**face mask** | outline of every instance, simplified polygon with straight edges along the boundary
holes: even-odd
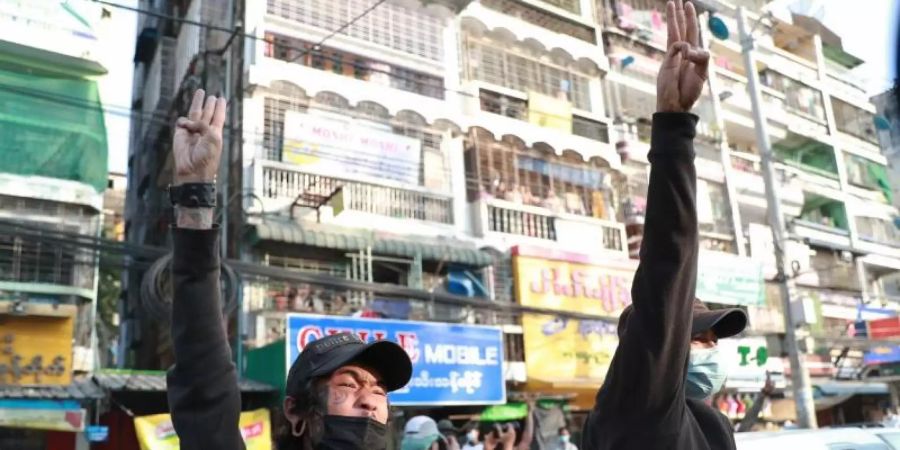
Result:
[[[324,429],[322,441],[316,446],[316,450],[386,450],[387,426],[367,417],[350,417],[327,415],[324,419]]]
[[[562,443],[565,444],[569,443],[570,439],[570,436],[568,435],[562,435],[558,437]]]
[[[725,381],[726,375],[724,366],[722,362],[722,355],[718,348],[714,347],[709,349],[691,349],[686,382],[686,395],[690,398],[701,400],[706,400],[721,389]]]
[[[477,431],[473,430],[468,433],[467,434],[467,439],[469,443],[474,443],[477,441],[477,437],[478,437]]]

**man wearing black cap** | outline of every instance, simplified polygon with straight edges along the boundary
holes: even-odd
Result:
[[[657,112],[653,117],[650,159],[651,172],[639,266],[632,285],[632,304],[621,315],[618,331],[620,342],[603,385],[598,392],[595,406],[585,423],[581,448],[585,450],[723,450],[735,448],[731,423],[707,403],[724,383],[725,375],[717,345],[717,340],[740,333],[747,324],[746,314],[737,309],[711,311],[695,297],[698,249],[698,228],[696,208],[696,178],[693,143],[697,117],[688,113],[703,90],[707,77],[709,54],[698,47],[699,37],[696,11],[692,4],[678,0],[667,2],[668,48],[657,79]]]
[[[173,146],[176,173],[170,193],[175,209],[176,225],[174,229],[172,335],[175,363],[168,375],[168,397],[174,425],[182,449],[244,449],[238,424],[241,405],[236,373],[226,335],[220,304],[219,230],[212,224],[215,201],[215,177],[222,148],[222,131],[226,115],[226,100],[210,96],[204,101],[204,91],[198,90],[194,96],[188,117],[178,119]],[[307,345],[290,369],[286,385],[285,418],[288,425],[277,437],[279,450],[382,450],[386,448],[388,413],[387,393],[405,386],[413,373],[410,358],[400,346],[387,341],[367,343],[352,334],[337,334],[319,339]]]

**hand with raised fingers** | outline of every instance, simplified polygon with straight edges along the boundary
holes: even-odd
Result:
[[[223,145],[222,133],[226,117],[226,99],[213,96],[205,97],[205,91],[199,88],[194,94],[187,117],[181,117],[177,120],[173,141],[173,150],[175,166],[174,180],[176,185],[186,183],[205,183],[214,182],[217,173]]]
[[[657,80],[657,112],[689,112],[699,97],[708,78],[709,52],[699,46],[699,31],[697,13],[694,5],[690,2],[685,3],[681,0],[668,0],[666,9],[668,33],[667,51],[660,69]]]

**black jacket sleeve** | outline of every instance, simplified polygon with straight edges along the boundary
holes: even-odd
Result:
[[[172,263],[173,288],[172,337],[176,364],[168,372],[168,399],[174,427],[180,439],[181,449],[212,449],[223,450],[244,448],[239,427],[241,403],[235,366],[232,361],[221,309],[219,242],[218,229],[206,230],[174,229],[174,253]]]
[[[633,309],[603,385],[597,395],[596,404],[588,420],[584,439],[586,449],[597,448],[599,430],[612,422],[619,424],[633,420],[652,425],[661,434],[677,433],[685,414],[684,383],[690,348],[691,313],[697,275],[698,231],[696,208],[696,177],[693,142],[697,117],[687,113],[656,113],[653,117],[650,157],[651,169],[640,261],[632,286]]]

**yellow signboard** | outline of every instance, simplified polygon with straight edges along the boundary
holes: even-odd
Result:
[[[32,408],[0,408],[0,427],[75,432],[83,431],[85,426],[85,410],[80,408],[64,409]]]
[[[71,383],[73,346],[74,306],[71,315],[49,316],[0,314],[0,385],[40,386],[55,385],[67,385]]]
[[[631,284],[637,264],[630,260],[594,261],[569,255],[569,260],[558,259],[558,255],[542,255],[538,252],[516,248],[513,259],[517,299],[522,305],[615,318],[631,301]],[[568,319],[550,315],[527,314],[522,317],[527,371],[529,379],[552,382],[602,381],[618,343],[615,321],[592,321]]]
[[[179,450],[180,442],[172,424],[171,417],[168,413],[148,416],[138,417],[134,419],[136,434],[142,450]],[[272,450],[271,422],[268,409],[259,409],[241,413],[239,423],[246,450]]]
[[[572,105],[567,99],[561,99],[549,96],[536,92],[528,92],[528,121],[533,124],[544,127],[557,129],[568,133],[572,133]]]

